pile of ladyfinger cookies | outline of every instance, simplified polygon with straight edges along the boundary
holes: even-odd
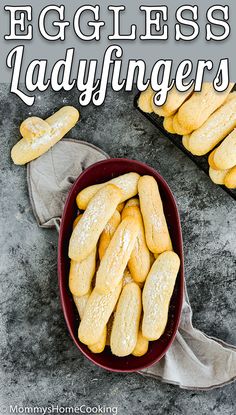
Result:
[[[194,155],[199,156],[205,155],[209,153],[209,175],[213,182],[227,187],[232,189],[236,189],[236,92],[231,92],[234,84],[230,84],[226,91],[217,93],[211,83],[203,83],[201,92],[194,92],[190,90],[186,92],[178,92],[175,87],[170,90],[166,101],[164,105],[159,107],[155,105],[153,100],[155,92],[150,87],[140,95],[138,105],[142,111],[149,113],[153,112],[164,117],[163,127],[172,134],[178,134],[183,136],[182,141],[184,147]]]
[[[172,245],[157,182],[152,176],[141,176],[133,171],[113,179],[105,183],[93,185],[82,190],[77,196],[76,201],[80,213],[75,220],[69,244],[69,256],[71,260],[69,276],[69,286],[80,317],[78,333],[79,340],[86,345],[94,353],[101,353],[106,346],[110,346],[112,354],[121,357],[130,355],[141,356],[148,352],[149,341],[158,340],[163,333],[167,323],[169,306],[180,264],[180,260],[177,254],[173,252]]]

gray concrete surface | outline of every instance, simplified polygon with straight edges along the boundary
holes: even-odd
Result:
[[[96,367],[83,357],[74,345],[67,332],[59,301],[57,278],[57,231],[39,229],[33,216],[27,193],[26,168],[14,166],[10,159],[10,150],[19,137],[18,126],[23,119],[32,114],[45,117],[64,104],[77,105],[77,92],[62,93],[46,92],[38,96],[33,108],[26,107],[19,99],[8,92],[8,86],[2,84],[0,89],[1,99],[0,136],[1,150],[0,177],[1,188],[0,235],[1,256],[0,261],[0,346],[1,350],[0,381],[0,404],[7,413],[9,405],[36,406],[58,405],[64,407],[84,404],[92,406],[97,405],[117,406],[119,415],[179,414],[196,415],[208,414],[235,415],[235,384],[207,392],[188,391],[134,374],[123,375],[108,373]],[[177,199],[182,222],[186,268],[186,278],[193,309],[195,326],[209,334],[220,338],[228,342],[236,344],[235,288],[236,214],[234,201],[218,187],[173,145],[159,134],[133,107],[133,94],[109,92],[105,104],[99,108],[91,106],[81,109],[81,121],[69,136],[94,143],[113,156],[134,158],[146,162],[158,170],[168,182]]]

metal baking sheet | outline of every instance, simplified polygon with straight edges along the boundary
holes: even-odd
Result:
[[[203,171],[207,174],[209,178],[209,173],[208,154],[204,156],[194,156],[183,146],[182,141],[182,136],[176,134],[172,134],[166,131],[163,126],[163,118],[154,113],[145,113],[139,108],[137,103],[140,93],[138,93],[135,97],[134,101],[134,105],[137,110],[146,118],[166,137],[177,147],[189,158]],[[229,195],[236,201],[236,189],[229,189],[222,185],[220,187]],[[220,185],[215,185],[218,186]]]

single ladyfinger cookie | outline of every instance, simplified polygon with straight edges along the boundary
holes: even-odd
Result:
[[[173,121],[173,127],[176,133],[176,134],[181,135],[189,135],[191,133],[191,129],[187,128],[188,127],[182,126],[179,122],[178,118],[178,114],[177,112],[174,116]]]
[[[203,83],[202,90],[201,92],[194,92],[192,96],[181,106],[178,112],[178,123],[189,132],[185,133],[188,134],[197,129],[200,128],[213,112],[215,111],[224,103],[234,84],[230,83],[228,88],[223,92],[216,92],[212,83]]]
[[[149,176],[142,176],[139,181],[138,186],[140,201],[140,205],[144,223],[145,230],[145,234],[147,245],[150,251],[154,253],[160,253],[172,249],[172,245],[166,221],[163,209],[162,201],[160,195],[157,182],[153,177]]]
[[[152,102],[154,94],[154,92],[151,88],[150,86],[144,91],[142,91],[139,97],[138,102],[138,106],[142,111],[146,113],[150,113],[153,112],[152,106]]]
[[[165,104],[159,107],[160,106],[155,105],[154,101],[153,100],[152,108],[154,112],[160,116],[168,117],[174,114],[183,103],[190,96],[192,92],[192,89],[189,90],[185,92],[180,92],[176,89],[175,85],[168,93],[167,98]]]
[[[101,293],[107,293],[115,288],[121,281],[132,251],[140,228],[138,220],[134,217],[128,216],[122,221],[116,230],[104,255],[100,263],[96,276],[96,289]]]
[[[76,226],[72,233],[69,244],[69,257],[75,261],[79,262],[86,258],[95,248],[99,238],[105,226],[115,211],[118,204],[119,204],[121,196],[121,192],[118,187],[117,187],[112,184],[108,184],[99,190],[91,200],[89,203],[87,208],[78,224]]]
[[[95,273],[96,265],[96,247],[88,256],[88,257],[83,260],[79,262],[71,260],[69,276],[69,287],[71,292],[74,296],[81,297],[87,294],[91,289],[91,284],[93,277]],[[82,215],[78,215],[73,224],[73,230],[77,224],[78,224],[82,217]]]
[[[118,187],[122,194],[120,202],[121,203],[130,198],[136,195],[138,191],[137,186],[139,178],[139,174],[131,172],[120,176],[113,179],[108,182],[96,185],[90,186],[84,189],[77,195],[76,202],[79,209],[85,210],[89,202],[95,195],[98,191],[108,184],[112,184]]]
[[[71,260],[69,276],[69,287],[72,294],[80,297],[88,293],[91,287],[92,280],[95,273],[96,267],[96,247],[86,258],[79,262]]]
[[[142,333],[145,338],[151,341],[159,339],[164,331],[167,323],[169,306],[180,264],[180,259],[176,253],[170,251],[160,254],[154,263],[147,278],[143,289],[143,293],[142,297],[143,301],[143,312]]]
[[[229,169],[223,170],[216,170],[211,167],[209,167],[209,176],[213,182],[214,183],[219,185],[223,185],[227,174],[229,171]]]
[[[165,117],[163,122],[163,126],[167,132],[171,133],[172,134],[176,134],[176,132],[173,126],[173,123],[174,115],[167,117]]]
[[[81,297],[73,296],[74,301],[78,311],[81,320],[84,313],[91,291],[89,293]],[[88,347],[94,353],[101,353],[104,349],[106,345],[107,330],[107,326],[106,325],[102,333],[101,337],[98,342]]]
[[[29,127],[30,120],[28,118],[27,125],[26,129],[26,125],[23,126],[23,132],[25,135],[28,127],[30,131],[31,136],[24,137],[12,148],[11,155],[13,162],[18,165],[22,165],[28,163],[28,162],[37,158],[46,152],[54,145],[76,124],[79,119],[79,113],[77,109],[71,106],[67,106],[62,108],[42,123],[43,125],[42,129],[40,134],[39,126],[34,137],[33,127]],[[45,122],[49,125],[48,131],[46,131]]]
[[[122,213],[122,219],[128,216],[132,216],[136,218],[139,224],[139,230],[135,244],[130,256],[128,263],[128,267],[131,274],[135,282],[144,282],[147,276],[150,269],[150,253],[146,243],[144,227],[142,217],[139,206],[129,206],[125,207]]]
[[[140,357],[146,354],[148,350],[149,345],[149,341],[143,336],[142,332],[143,331],[139,329],[138,334],[137,342],[135,347],[133,351],[132,350],[132,355],[137,356],[135,357]]]
[[[182,143],[185,148],[189,151],[190,151],[189,148],[189,141],[190,135],[183,135],[182,139]]]
[[[81,320],[78,332],[79,340],[83,343],[88,345],[92,345],[98,342],[102,335],[104,329],[114,309],[120,294],[122,286],[121,281],[112,292],[111,290],[108,294],[100,294],[95,287],[90,296],[85,309],[84,314]]]
[[[228,188],[232,189],[236,189],[236,166],[233,167],[233,168],[228,171],[225,177],[224,181],[224,185]]]
[[[217,168],[222,170],[229,169],[235,166],[236,164],[236,129],[234,129],[225,139],[216,150],[215,154],[214,155],[214,162]]]
[[[141,298],[141,291],[139,287],[136,283],[131,283],[126,285],[123,289],[117,305],[112,328],[111,336],[110,340],[111,350],[114,355],[122,357],[131,354],[134,349],[137,342],[140,318],[142,305]]]
[[[232,92],[234,93],[229,94],[224,104],[207,119],[202,126],[191,134],[189,141],[189,148],[192,154],[200,156],[206,154],[210,151],[226,137],[236,126],[236,92]]]
[[[98,249],[99,255],[100,261],[104,255],[109,244],[117,228],[120,223],[121,219],[120,213],[116,210],[111,218],[106,225],[101,235],[99,242],[99,247]]]

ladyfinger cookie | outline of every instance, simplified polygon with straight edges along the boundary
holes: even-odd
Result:
[[[20,129],[26,135],[12,148],[11,155],[14,164],[21,165],[28,163],[28,162],[37,158],[46,152],[62,138],[76,124],[79,119],[79,113],[77,109],[71,106],[67,106],[62,108],[46,120],[49,127],[47,132],[44,122],[40,134],[40,126],[35,127],[34,123],[29,118]]]
[[[150,251],[154,253],[160,253],[172,249],[172,245],[166,221],[163,209],[162,201],[160,195],[157,182],[153,177],[149,176],[142,176],[139,181],[138,186],[140,201],[140,205],[144,223],[145,230],[145,234],[147,245]]]
[[[165,104],[159,107],[155,105],[154,100],[153,103],[152,108],[155,113],[161,116],[168,117],[174,114],[183,103],[192,93],[192,89],[189,90],[185,92],[180,92],[176,89],[175,85],[168,93],[168,95]]]
[[[185,148],[189,151],[190,151],[189,148],[189,141],[190,135],[183,135],[182,139],[182,143]]]
[[[69,276],[69,288],[72,294],[79,297],[84,295],[88,293],[91,287],[91,283],[96,269],[96,247],[86,258],[79,262],[71,260]]]
[[[76,305],[80,318],[81,320],[84,314],[85,308],[87,304],[91,291],[89,293],[81,297],[73,296],[74,301]],[[107,326],[106,325],[102,333],[101,337],[98,342],[88,347],[94,353],[101,353],[104,349],[106,345],[107,330]]]
[[[20,133],[24,138],[30,142],[31,142],[35,139],[40,137],[48,133],[50,133],[51,127],[48,122],[38,117],[28,117],[25,121],[24,120],[20,126]]]
[[[176,114],[175,115],[173,119],[173,127],[176,133],[176,134],[181,135],[189,135],[191,133],[191,129],[187,128],[188,127],[182,126],[179,122],[178,117],[178,113]]]
[[[189,148],[192,154],[200,156],[206,154],[210,151],[228,135],[236,126],[236,92],[232,92],[228,97],[223,105],[209,117],[201,127],[197,130],[192,133],[189,140]]]
[[[147,276],[150,269],[150,253],[146,243],[144,227],[142,217],[140,210],[138,206],[129,206],[125,207],[122,213],[122,219],[129,216],[132,216],[136,218],[139,224],[139,230],[135,244],[130,256],[128,263],[128,267],[131,274],[135,282],[144,282]]]
[[[236,166],[233,167],[233,168],[228,171],[225,177],[224,181],[224,185],[228,188],[232,189],[236,189]]]
[[[115,232],[105,253],[100,263],[96,276],[96,289],[101,293],[107,293],[115,288],[121,281],[135,243],[140,227],[137,218],[129,216],[122,221]]]
[[[95,249],[99,238],[105,226],[114,213],[118,204],[119,204],[121,196],[121,192],[118,187],[117,187],[112,184],[108,184],[100,189],[90,201],[87,208],[78,224],[76,226],[72,233],[69,244],[69,257],[75,261],[79,262],[88,257],[91,252]]]
[[[117,209],[106,225],[101,235],[99,242],[99,247],[98,249],[99,255],[100,261],[104,255],[109,244],[121,220],[121,216]]]
[[[236,129],[234,129],[225,139],[216,150],[215,154],[214,155],[214,162],[217,168],[222,170],[229,169],[235,166],[236,164]]]
[[[151,88],[150,86],[144,91],[142,91],[139,97],[138,102],[138,106],[142,111],[146,113],[150,113],[153,112],[152,105],[152,101],[154,96],[154,92]]]
[[[95,273],[96,265],[96,247],[82,262],[78,262],[71,260],[69,276],[69,286],[71,293],[75,296],[81,297],[87,294],[91,289],[91,284],[93,277]],[[73,223],[73,230],[81,219],[83,215],[82,214],[77,217]]]
[[[201,92],[194,92],[192,96],[181,106],[178,112],[178,121],[181,126],[187,130],[188,130],[188,134],[191,132],[200,128],[213,112],[217,110],[225,101],[231,90],[234,84],[230,83],[228,88],[223,92],[219,92],[215,91],[212,83],[203,83],[202,90]]]
[[[229,171],[229,169],[223,170],[216,170],[211,167],[209,167],[209,176],[213,182],[214,183],[219,185],[223,185],[225,181],[226,176]]]
[[[138,336],[139,325],[141,313],[142,304],[141,299],[141,291],[139,287],[136,283],[130,283],[123,288],[121,295],[118,302],[117,307],[114,318],[111,335],[110,342],[111,350],[113,354],[120,357],[125,356],[131,354],[135,347],[137,342]]]
[[[209,155],[208,158],[208,162],[210,167],[215,170],[220,170],[218,169],[217,168],[214,161],[214,157],[216,150],[215,148]]]
[[[81,320],[78,332],[79,340],[83,343],[88,345],[92,345],[98,342],[102,335],[104,329],[114,309],[120,294],[122,286],[121,281],[112,292],[111,290],[108,294],[100,294],[95,287],[90,296],[85,309],[84,314]]]
[[[139,178],[139,174],[131,172],[120,176],[113,179],[105,183],[100,184],[96,185],[90,186],[84,189],[78,194],[76,199],[77,205],[81,210],[85,210],[89,202],[95,195],[97,191],[101,189],[108,184],[112,184],[116,186],[121,190],[122,196],[120,202],[121,203],[130,198],[136,195],[138,191],[137,186]]]
[[[168,251],[159,255],[152,267],[144,285],[142,298],[143,300],[143,312],[142,333],[145,338],[151,341],[159,339],[164,331],[167,323],[169,306],[180,264],[180,260],[177,254],[173,252]]]
[[[132,355],[137,356],[135,357],[140,357],[146,354],[148,350],[149,345],[149,341],[143,336],[142,332],[143,331],[139,329],[138,334],[137,342],[133,351],[132,350]]]
[[[171,133],[172,134],[176,134],[176,132],[173,126],[173,123],[174,115],[167,117],[165,117],[163,122],[163,126],[167,132]]]

